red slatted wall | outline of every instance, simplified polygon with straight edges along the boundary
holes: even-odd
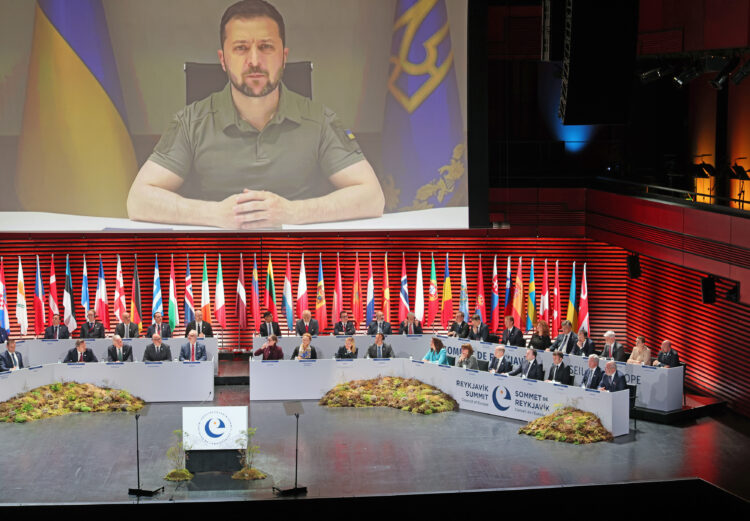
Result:
[[[724,299],[730,284],[717,279],[717,301],[713,304],[703,304],[701,297],[701,278],[704,274],[646,257],[641,256],[642,277],[628,280],[627,316],[629,321],[627,344],[632,346],[638,333],[645,336],[653,357],[657,354],[662,340],[669,339],[683,361],[688,363],[687,386],[703,393],[726,399],[737,411],[750,416],[750,363],[747,356],[747,340],[750,335],[750,307]]]

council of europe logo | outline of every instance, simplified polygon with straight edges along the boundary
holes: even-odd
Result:
[[[219,445],[225,442],[232,431],[232,425],[228,416],[220,411],[211,411],[202,416],[198,423],[198,432],[204,442],[214,445]]]
[[[511,398],[510,393],[507,387],[500,388],[500,386],[496,386],[492,394],[493,403],[496,408],[501,411],[507,411],[510,407]],[[501,402],[498,399],[498,388],[500,390]],[[503,403],[507,402],[507,405],[502,405],[501,401]]]

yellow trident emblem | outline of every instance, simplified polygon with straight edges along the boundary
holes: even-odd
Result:
[[[418,29],[426,17],[435,5],[438,0],[419,0],[400,17],[394,24],[394,32],[405,26],[405,31],[399,47],[398,56],[391,56],[390,61],[394,66],[389,78],[388,85],[389,91],[408,113],[413,113],[444,79],[452,64],[454,55],[452,49],[442,64],[437,66],[438,53],[437,46],[449,35],[449,26],[447,21],[440,29],[423,43],[426,54],[424,61],[418,64],[413,63],[408,60],[408,53]],[[420,76],[428,73],[429,77],[411,97],[406,94],[395,84],[402,72],[412,76]]]

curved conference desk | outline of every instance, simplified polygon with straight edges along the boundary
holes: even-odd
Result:
[[[0,373],[0,401],[5,401],[19,394],[41,386],[59,382],[91,383],[99,386],[125,390],[147,402],[178,402],[182,401],[199,402],[213,399],[214,391],[213,360],[199,362],[139,362],[55,363],[33,366],[22,369]]]
[[[618,371],[624,375],[628,384],[637,385],[636,406],[661,411],[672,411],[682,408],[683,392],[683,367],[663,368],[617,362]],[[389,335],[384,342],[391,345],[397,358],[421,360],[429,348],[431,338],[435,336],[441,339],[446,347],[447,355],[451,357],[460,356],[460,345],[467,343],[471,344],[479,361],[491,362],[494,357],[494,350],[497,345],[489,342],[471,341],[438,335]],[[319,336],[313,338],[311,345],[316,348],[319,359],[331,359],[344,343],[345,336]],[[581,384],[583,375],[588,366],[588,357],[573,355],[564,355],[564,363],[570,367],[576,386]],[[301,341],[301,337],[279,337],[279,343],[287,360]],[[355,339],[360,359],[364,357],[369,346],[375,342],[373,336],[356,335]],[[526,348],[506,346],[506,353],[517,367],[525,356]],[[552,353],[544,351],[538,353],[538,360],[542,362],[546,375],[552,363]],[[267,339],[256,336],[253,340],[253,350],[260,348]],[[606,359],[600,359],[599,365],[603,370],[606,363]]]
[[[601,420],[604,427],[616,436],[627,434],[629,430],[629,395],[627,390],[612,393],[507,376],[402,358],[388,359],[366,359],[344,360],[323,359],[298,361],[286,360],[268,361],[250,360],[250,400],[275,400],[318,399],[337,384],[352,380],[391,376],[417,379],[434,386],[451,395],[462,409],[515,419],[528,421],[549,414],[558,408],[570,405],[596,414]]]

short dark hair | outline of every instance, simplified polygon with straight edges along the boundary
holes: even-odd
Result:
[[[471,320],[476,320],[481,322],[481,316],[478,314],[474,314],[471,318],[473,319]]]
[[[563,359],[563,355],[562,351],[556,350],[552,352],[553,357],[556,358]]]
[[[341,310],[339,314],[339,318],[340,318],[345,314],[349,315],[348,314],[346,310]]]
[[[80,346],[81,344],[85,344],[85,340],[81,338],[80,338],[76,340],[75,345],[76,348]]]
[[[270,311],[266,311],[263,313],[263,317],[264,319],[269,316],[272,316],[272,313]]]
[[[266,17],[270,18],[277,23],[282,44],[285,46],[285,27],[283,17],[276,8],[265,0],[241,0],[227,8],[222,17],[220,24],[220,47],[223,49],[224,42],[226,38],[226,26],[233,18],[250,19],[262,17]]]

